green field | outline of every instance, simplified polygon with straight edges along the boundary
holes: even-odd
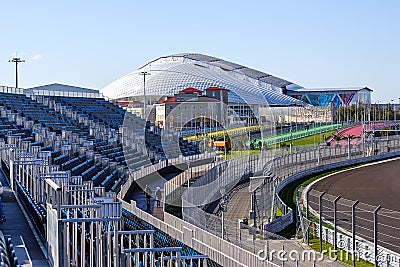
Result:
[[[233,158],[237,158],[246,156],[254,154],[260,153],[260,150],[245,150],[241,151],[231,151],[228,153],[227,154],[225,160],[229,160]]]
[[[294,146],[301,146],[313,144],[317,144],[321,142],[324,142],[323,136],[324,134],[326,138],[328,138],[334,134],[337,130],[331,130],[324,133],[313,135],[306,137],[298,139],[293,140],[292,142]]]

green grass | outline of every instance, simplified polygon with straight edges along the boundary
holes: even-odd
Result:
[[[232,151],[228,153],[227,154],[225,160],[230,160],[230,159],[242,157],[254,154],[260,153],[260,150],[256,150],[258,149],[254,150],[250,150],[236,151]]]
[[[336,252],[337,258],[338,260],[348,265],[352,265],[352,255],[343,250],[339,249],[337,249],[337,254]],[[309,240],[309,246],[314,250],[319,251],[320,249],[319,239],[317,238],[313,238]],[[356,258],[356,266],[359,267],[370,267],[375,265],[366,261],[362,259]],[[322,250],[327,251],[333,251],[334,249],[333,245],[330,244],[325,242],[322,242]],[[329,252],[325,252],[324,254],[325,256],[329,256]],[[331,256],[334,257],[333,253]]]
[[[317,180],[327,175],[335,173],[344,170],[356,167],[363,164],[358,164],[346,167],[325,172],[315,175],[302,178],[289,184],[280,191],[279,195],[283,202],[292,209],[295,210],[296,208],[296,191],[297,187],[301,185],[301,186],[305,187],[312,183],[312,182]],[[282,230],[279,234],[287,238],[291,238],[295,236],[296,232],[295,223],[290,225],[286,228]],[[325,226],[331,228],[330,224],[322,224]],[[313,218],[317,223],[318,221],[314,216]]]
[[[276,217],[280,217],[284,215],[282,211],[280,210],[278,206],[276,206],[276,212],[275,213]]]
[[[318,134],[320,133],[302,138],[296,139],[292,141],[294,147],[295,146],[301,146],[313,144],[317,144],[321,142],[323,142],[326,140],[323,140],[323,135],[327,136],[325,137],[329,137],[334,134],[337,130],[333,130]]]

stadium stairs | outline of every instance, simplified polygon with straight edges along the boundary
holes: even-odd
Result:
[[[60,97],[45,97],[33,99],[24,95],[0,93],[0,138],[6,139],[10,136],[20,136],[19,142],[26,142],[37,148],[37,152],[50,152],[49,162],[57,169],[61,171],[70,171],[72,176],[81,176],[83,181],[92,181],[94,186],[103,186],[105,191],[117,193],[127,178],[128,169],[137,170],[148,163],[147,156],[141,151],[129,148],[123,149],[117,130],[123,124],[125,111],[117,106],[103,99]],[[43,243],[45,243],[45,236],[46,208],[32,198],[27,188],[18,183],[16,192],[22,204],[25,208]],[[179,139],[180,152],[168,147],[172,144],[162,144],[160,136],[146,128],[146,143],[148,151],[156,154],[158,159],[176,155],[165,155],[163,148],[176,154],[191,155],[199,153],[197,145]],[[126,229],[152,229],[157,230],[156,243],[158,247],[173,246],[183,246],[184,255],[198,255],[197,252],[186,246],[182,242],[171,238],[128,212],[124,210],[124,224]],[[12,244],[8,244],[8,239],[3,241],[0,234],[0,245],[4,244],[4,255],[5,266],[17,266],[17,260],[13,256]],[[8,162],[2,161],[5,172],[9,172]],[[208,266],[218,266],[210,260]],[[133,117],[135,123],[141,120]]]

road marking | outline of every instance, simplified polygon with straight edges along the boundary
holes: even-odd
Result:
[[[30,264],[30,266],[32,266],[32,262],[26,246],[25,247],[25,243],[21,235],[19,236],[21,240],[21,241],[26,252],[27,257]]]

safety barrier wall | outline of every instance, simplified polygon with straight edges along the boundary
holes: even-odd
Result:
[[[313,168],[308,170],[302,171],[288,177],[278,184],[276,191],[277,196],[276,204],[279,208],[285,215],[276,219],[272,222],[266,226],[265,230],[276,233],[282,230],[293,222],[293,210],[284,203],[279,196],[279,192],[285,187],[289,184],[297,180],[310,175],[341,168],[362,163],[365,163],[400,155],[399,152],[385,154],[363,158],[354,159],[349,161],[346,161],[319,166]]]
[[[303,191],[304,205],[306,208],[306,218],[303,218],[310,227],[310,231],[311,235],[318,238],[322,237],[322,240],[337,247],[348,255],[355,253],[358,258],[374,263],[378,266],[400,266],[400,251],[398,244],[400,237],[399,231],[400,219],[400,212],[386,209],[380,206],[374,206],[360,202],[356,200],[351,200],[332,195],[312,189],[312,184]],[[400,152],[389,153],[394,157],[399,156]],[[384,159],[383,155],[378,157],[378,161]],[[320,222],[324,223],[322,229],[320,229]]]
[[[377,259],[377,266],[382,267],[396,267],[400,266],[400,254],[393,252],[381,247],[378,247],[378,252],[376,257],[375,257],[374,244],[366,240],[360,238],[356,238],[355,243],[355,249],[353,250],[353,238],[349,235],[338,232],[337,235],[336,244],[337,248],[346,252],[348,254],[342,254],[343,259],[350,258],[352,253],[356,250],[356,257],[360,259],[364,260],[373,264],[375,263],[375,258]],[[335,231],[327,227],[323,226],[322,229],[322,240],[332,245],[335,243],[334,239]],[[319,224],[314,222],[313,222],[311,226],[311,234],[315,237],[319,238]]]
[[[274,198],[277,187],[282,180],[286,185],[292,180],[298,179],[306,174],[299,175],[286,181],[287,178],[296,173],[306,170],[308,171],[313,168],[341,161],[348,162],[354,159],[367,157],[369,153],[381,153],[383,157],[389,157],[388,151],[392,149],[398,149],[399,145],[399,141],[397,137],[389,137],[389,139],[383,138],[373,140],[373,142],[363,143],[358,140],[349,141],[350,145],[345,146],[339,145],[330,147],[322,146],[309,146],[298,148],[292,151],[282,149],[275,152],[275,159],[271,160],[273,153],[268,154],[264,154],[263,164],[254,164],[257,160],[257,156],[251,160],[247,158],[247,161],[243,159],[235,160],[220,165],[212,169],[202,177],[190,188],[192,191],[186,190],[182,197],[183,215],[184,220],[206,231],[214,234],[220,236],[222,231],[221,227],[222,223],[221,217],[206,212],[203,209],[207,203],[218,195],[221,188],[230,188],[231,184],[240,180],[238,177],[246,175],[254,175],[257,171],[262,170],[264,174],[272,178],[271,180],[274,185],[274,191],[270,191],[270,198],[265,200],[270,202],[269,208],[275,208],[275,204],[281,205],[281,209],[285,214],[277,222],[273,222],[261,232],[268,239],[272,232],[277,232],[293,222],[293,211],[286,206],[279,198]],[[228,235],[227,239],[232,243],[239,244],[244,248],[251,252],[258,251],[259,247],[255,244],[238,238],[237,234],[238,222],[225,220],[223,224],[224,226],[224,232]],[[259,229],[254,229],[250,231],[258,232]],[[297,246],[293,242],[291,246]],[[273,210],[272,216],[276,215]],[[319,169],[320,172],[326,169]],[[282,184],[279,188],[284,188]],[[355,160],[353,164],[358,162]],[[208,184],[212,185],[207,187]]]
[[[293,222],[293,213],[292,209],[285,204],[279,197],[279,193],[284,187],[293,182],[304,177],[323,172],[330,170],[341,168],[353,165],[375,161],[396,156],[400,154],[399,152],[390,152],[372,156],[356,158],[357,159],[350,159],[343,160],[343,158],[336,158],[342,160],[338,162],[330,163],[314,167],[304,170],[289,176],[281,181],[276,188],[276,198],[278,207],[286,214],[282,217],[278,218],[276,222],[274,221],[267,225],[266,226],[266,230],[276,233],[284,229],[285,227]],[[391,140],[391,149],[399,150],[399,140]],[[362,156],[360,153],[354,153],[358,156]],[[388,140],[384,140],[385,143]]]

